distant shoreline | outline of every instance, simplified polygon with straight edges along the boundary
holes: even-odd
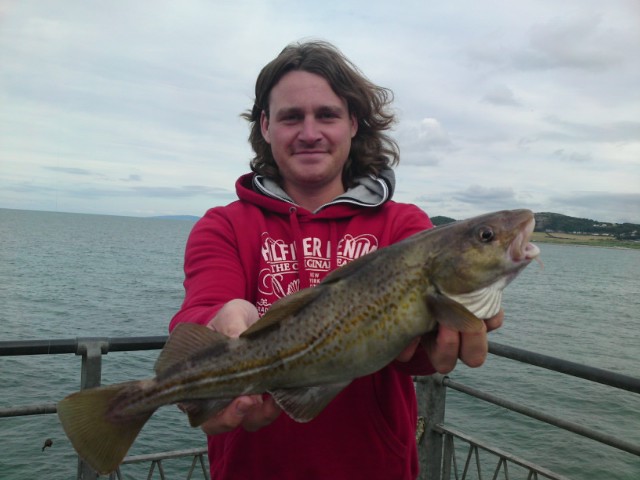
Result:
[[[563,245],[582,246],[589,246],[602,248],[625,249],[640,249],[640,242],[615,240],[615,238],[590,235],[583,235],[558,232],[552,234],[552,236],[544,232],[533,232],[532,237],[532,242],[537,243],[546,243]]]
[[[198,221],[201,217],[189,215],[161,215],[163,216],[159,216],[145,217],[147,218],[165,220],[173,220],[190,221],[194,222]],[[142,218],[146,218],[144,217],[139,217]]]

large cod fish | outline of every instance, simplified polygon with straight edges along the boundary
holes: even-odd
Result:
[[[492,213],[421,232],[401,242],[366,255],[332,272],[317,286],[295,293],[276,302],[262,318],[237,338],[229,338],[197,324],[180,323],[171,334],[155,365],[155,378],[84,390],[70,395],[58,403],[57,410],[63,428],[80,456],[99,473],[106,474],[116,469],[148,418],[162,405],[179,403],[188,414],[191,426],[198,426],[238,395],[270,393],[286,414],[300,422],[310,421],[343,389],[354,379],[375,372],[393,361],[412,340],[435,329],[439,323],[461,331],[479,331],[483,320],[499,312],[503,289],[539,254],[539,248],[528,242],[535,223],[533,214],[528,209]]]

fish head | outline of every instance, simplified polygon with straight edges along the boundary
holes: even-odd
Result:
[[[438,238],[431,269],[431,280],[439,292],[461,304],[479,318],[488,318],[498,313],[500,307],[502,291],[530,262],[539,256],[541,250],[529,241],[535,225],[534,214],[529,210],[522,209],[490,213],[433,229]]]

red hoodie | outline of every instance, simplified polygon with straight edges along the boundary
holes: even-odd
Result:
[[[377,201],[368,203],[348,194],[313,213],[271,193],[249,174],[240,178],[235,185],[239,201],[209,210],[196,224],[187,242],[185,257],[185,299],[181,309],[171,321],[170,330],[179,322],[207,323],[223,305],[231,299],[242,298],[254,303],[262,315],[278,298],[319,283],[328,272],[360,256],[399,241],[419,231],[432,227],[429,217],[416,206],[390,201],[393,183],[377,179],[381,192]],[[241,428],[208,438],[211,479],[249,479],[365,479],[396,480],[417,478],[418,468],[415,434],[417,407],[411,375],[434,373],[424,351],[419,350],[409,363],[394,362],[376,373],[355,380],[344,390],[310,423],[296,423],[283,412],[274,423],[255,432],[247,432]]]

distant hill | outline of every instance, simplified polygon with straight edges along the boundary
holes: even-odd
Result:
[[[439,226],[455,222],[456,220],[452,218],[444,216],[437,216],[433,217],[429,217],[434,225],[435,226]]]
[[[636,224],[626,223],[618,224],[614,223],[602,222],[590,219],[572,217],[560,214],[547,212],[535,213],[536,224],[535,228],[535,232],[564,233],[598,235],[613,237],[619,240],[640,240],[640,225]],[[438,226],[457,221],[455,219],[444,216],[430,217],[435,226]]]
[[[560,214],[547,212],[535,213],[536,223],[535,231],[542,232],[556,232],[610,236],[620,240],[635,240],[640,239],[640,225],[637,224],[625,223],[620,224],[598,221],[590,219],[572,217]]]

